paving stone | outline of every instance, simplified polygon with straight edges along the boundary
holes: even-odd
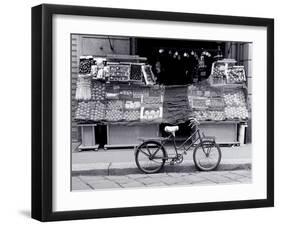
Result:
[[[221,175],[221,172],[223,171],[196,171],[198,172],[193,172],[192,175],[206,176],[211,175]]]
[[[183,176],[182,179],[188,183],[195,183],[200,182],[206,180],[206,178],[200,177],[199,174],[188,174],[190,175]]]
[[[135,182],[135,180],[134,179],[126,178],[128,179],[120,178],[121,179],[116,178],[114,179],[107,179],[109,180],[119,184],[125,184]]]
[[[116,183],[115,183],[111,181],[101,181],[99,182],[88,182],[89,185],[95,189],[99,189],[114,188],[120,188],[121,186]]]
[[[247,177],[242,177],[244,178],[238,178],[237,181],[239,181],[241,183],[252,183],[252,179]]]
[[[176,185],[191,185],[192,183],[186,180],[182,180],[184,181],[180,181],[176,183],[174,184]]]
[[[143,178],[147,178],[148,176],[148,174],[131,174],[127,175],[128,177],[134,179]]]
[[[204,180],[202,181],[198,181],[194,183],[191,184],[196,185],[203,185],[214,184],[218,184],[214,182],[209,180]]]
[[[128,183],[134,181],[133,179],[126,176],[106,176],[105,178],[110,181],[113,181],[119,183]]]
[[[110,176],[105,176],[103,177],[111,180],[119,179],[117,180],[128,179],[129,179],[129,177],[121,175],[119,176],[114,175]]]
[[[230,172],[238,175],[243,176],[250,178],[252,177],[252,171],[248,170],[238,170],[236,171],[232,171]]]
[[[155,174],[148,174],[148,177],[153,178],[157,178],[168,177],[168,174],[166,173],[159,173]]]
[[[137,187],[135,188],[140,187],[145,187],[145,185],[139,182],[135,181],[132,182],[123,184],[120,185],[124,188],[130,188]]]
[[[218,173],[220,171],[197,171],[199,172],[194,172],[189,175],[192,175],[205,178],[206,177],[208,177],[210,175],[220,175],[222,174]]]
[[[184,185],[191,186],[211,184],[220,184],[247,183],[251,183],[251,170],[236,170],[232,171],[215,171],[203,172],[199,171],[190,173],[191,172],[181,173],[169,173],[147,174],[137,174],[106,176],[84,176],[72,177],[72,184],[73,190],[98,189],[123,188],[144,187],[171,186],[175,185],[176,186]]]
[[[107,179],[103,176],[79,176],[80,179],[85,182],[86,181],[103,181]]]
[[[84,183],[77,177],[72,177],[72,190],[87,190],[91,189],[88,185]]]
[[[206,177],[204,178],[212,182],[219,183],[230,183],[234,181],[221,175],[212,174],[208,174],[208,176],[203,176],[201,177]]]
[[[159,182],[160,181],[156,178],[151,178],[147,177],[149,178],[140,178],[136,179],[137,181],[142,183],[146,185],[147,185]]]
[[[225,172],[224,174],[220,174],[223,176],[230,179],[235,180],[242,178],[246,178],[245,177],[244,175],[237,174],[230,172]]]
[[[169,176],[174,177],[180,177],[187,176],[190,174],[188,173],[168,173]]]
[[[149,184],[149,187],[157,187],[166,186],[168,185],[162,182],[160,182],[158,183]]]
[[[181,177],[169,177],[167,178],[159,178],[160,181],[168,185],[170,185],[180,182],[185,180]]]

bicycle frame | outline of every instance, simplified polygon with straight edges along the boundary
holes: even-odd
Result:
[[[173,140],[173,145],[175,152],[175,156],[169,157],[168,156],[164,159],[173,159],[178,156],[178,150],[183,149],[185,150],[183,151],[188,151],[199,139],[201,144],[203,142],[202,137],[200,131],[201,130],[197,127],[196,126],[196,130],[183,142],[178,146],[176,144],[176,140],[174,135],[172,134],[171,134],[163,141],[161,141],[161,145],[164,146],[168,141]],[[157,154],[157,153],[159,149],[155,151],[151,157],[152,158],[158,158],[154,156]],[[192,141],[190,145],[186,148],[185,146],[187,142],[191,141],[190,140]],[[202,147],[204,152],[205,152],[203,145]],[[198,136],[195,135],[198,134]],[[195,139],[192,138],[195,137]]]

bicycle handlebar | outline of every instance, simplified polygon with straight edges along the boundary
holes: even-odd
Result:
[[[195,118],[192,118],[191,117],[190,122],[188,126],[193,126],[190,128],[192,128],[196,125],[200,125],[199,121]]]

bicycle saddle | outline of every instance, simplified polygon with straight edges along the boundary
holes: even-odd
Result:
[[[179,126],[165,126],[164,131],[166,132],[173,133],[179,130]]]

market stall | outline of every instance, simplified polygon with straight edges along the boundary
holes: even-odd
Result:
[[[142,136],[151,136],[155,137],[159,136],[159,122],[161,122],[163,117],[163,101],[164,87],[155,84],[155,79],[150,67],[152,66],[139,62],[146,59],[135,56],[131,56],[126,58],[118,56],[115,58],[111,56],[107,58],[94,57],[90,56],[82,56],[80,59],[79,75],[77,81],[76,95],[77,105],[75,119],[82,130],[81,136],[82,142],[80,149],[85,149],[85,142],[82,141],[90,136],[95,136],[94,126],[91,131],[91,135],[85,131],[89,124],[102,125],[107,125],[107,143],[103,148],[114,147],[134,146],[139,142],[137,139]],[[95,143],[96,147],[99,144]]]
[[[82,131],[81,135],[82,143],[79,149],[95,149],[99,146],[95,138],[95,126],[106,125],[107,129],[106,134],[107,141],[103,148],[136,146],[139,142],[138,137],[158,137],[162,135],[158,127],[162,124],[179,124],[187,122],[191,116],[196,117],[201,123],[201,130],[207,134],[216,136],[218,143],[229,144],[239,144],[238,135],[244,132],[240,129],[245,127],[248,117],[247,100],[246,102],[247,89],[245,85],[245,74],[243,66],[237,66],[234,60],[221,60],[213,63],[210,77],[206,80],[189,85],[158,85],[150,65],[145,63],[145,59],[137,56],[123,57],[101,57],[83,56],[80,59],[79,75],[77,81],[76,95],[77,105],[75,119]]]
[[[235,145],[239,145],[240,143],[244,143],[244,136],[238,136],[245,133],[245,128],[247,124],[248,117],[247,88],[245,83],[246,79],[244,68],[243,66],[237,66],[235,60],[229,59],[225,59],[214,62],[212,67],[212,71],[209,79],[203,82],[195,84],[189,87],[189,99],[195,116],[201,123],[201,130],[207,134],[215,134],[218,143]]]

